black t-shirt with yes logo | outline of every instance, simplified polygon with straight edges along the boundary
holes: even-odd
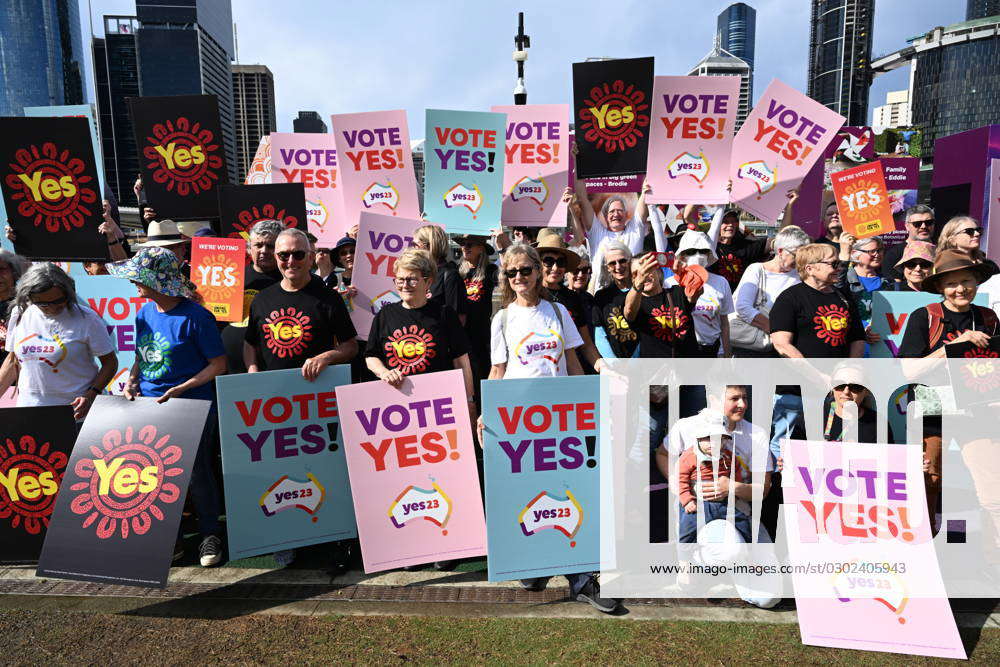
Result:
[[[611,348],[618,358],[631,358],[635,351],[638,341],[638,336],[635,330],[631,328],[624,316],[624,306],[627,292],[612,284],[598,291],[595,295],[595,310],[593,318],[595,323],[603,328]]]
[[[469,352],[469,341],[454,310],[435,302],[429,302],[420,308],[406,308],[400,301],[383,307],[375,317],[365,352],[365,357],[377,357],[390,370],[397,369],[404,375],[414,375],[454,369],[454,360]]]
[[[854,303],[837,290],[822,292],[802,282],[786,289],[777,297],[769,315],[771,332],[792,332],[792,344],[807,358],[835,358],[848,357],[852,342],[865,339],[865,334]]]
[[[356,331],[340,295],[326,287],[321,279],[314,275],[306,286],[295,292],[286,291],[279,282],[260,291],[252,302],[245,340],[257,349],[262,370],[279,370],[300,367],[310,358],[333,349],[336,345],[356,337]]]
[[[693,304],[687,300],[683,287],[675,285],[653,296],[643,296],[637,316],[629,323],[639,336],[639,357],[644,358],[696,357],[697,343],[692,316]]]

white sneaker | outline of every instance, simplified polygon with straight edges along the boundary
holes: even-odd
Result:
[[[210,535],[203,539],[199,547],[200,565],[203,567],[209,567],[217,565],[222,562],[222,545],[221,540],[218,536]]]

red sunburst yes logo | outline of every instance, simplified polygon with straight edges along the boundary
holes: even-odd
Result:
[[[40,147],[33,145],[15,151],[15,162],[8,164],[11,171],[6,177],[6,184],[13,192],[11,199],[17,203],[17,213],[24,217],[32,219],[36,228],[43,225],[47,231],[54,232],[82,227],[86,219],[96,211],[97,194],[91,183],[92,179],[85,174],[87,164],[68,149],[60,148],[55,142],[46,142]]]
[[[152,172],[155,181],[181,196],[200,193],[211,189],[219,178],[218,171],[223,165],[220,149],[212,131],[202,128],[199,122],[192,123],[185,117],[179,117],[175,122],[170,120],[154,125],[153,135],[146,138],[148,145],[143,148],[143,156],[148,160],[147,166]]]
[[[0,444],[0,504],[0,520],[8,520],[13,528],[21,527],[29,534],[38,535],[43,527],[47,527],[68,459],[63,452],[52,449],[50,442],[38,443],[32,435],[22,435],[18,441],[8,438]]]
[[[648,127],[650,121],[645,92],[638,88],[633,84],[627,84],[621,80],[615,80],[612,84],[605,83],[592,88],[589,96],[578,113],[579,117],[578,132],[582,132],[584,139],[608,153],[624,151],[637,145],[639,138],[645,134],[642,128]]]
[[[72,470],[77,480],[68,485],[69,492],[76,493],[69,506],[73,513],[85,517],[81,526],[88,529],[96,523],[96,536],[101,539],[109,539],[118,534],[124,540],[131,534],[144,535],[152,526],[152,519],[165,520],[164,506],[182,499],[180,488],[168,479],[180,476],[185,471],[177,465],[183,454],[181,447],[170,443],[170,434],[158,434],[156,426],[148,425],[138,429],[126,427],[124,432],[114,429],[105,432],[100,445],[93,445],[88,448],[92,456],[79,459]]]
[[[241,232],[249,233],[254,224],[262,220],[278,220],[287,228],[295,228],[299,226],[299,220],[295,215],[286,213],[285,209],[279,209],[270,202],[259,207],[253,206],[239,212],[237,219],[233,224],[234,232],[229,234],[230,237],[239,238]]]

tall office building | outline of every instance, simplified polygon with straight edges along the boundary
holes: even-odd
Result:
[[[84,64],[78,0],[7,0],[0,12],[0,116],[22,115],[24,106],[84,104],[83,68]]]
[[[933,161],[935,139],[1000,122],[1000,83],[996,63],[1000,61],[1000,16],[995,15],[944,27],[937,27],[925,34],[910,39],[907,46],[896,52],[880,57],[871,64],[875,75],[906,66],[910,68],[910,88],[909,92],[911,124],[923,131],[921,158]]]
[[[235,126],[238,180],[245,176],[254,157],[261,137],[277,130],[275,108],[274,78],[269,68],[263,65],[232,65],[232,80],[235,115]]]
[[[750,69],[750,82],[749,87],[750,99],[753,100],[753,78],[754,62],[756,10],[741,1],[731,5],[722,11],[717,17],[717,32],[721,49],[745,61]]]
[[[143,96],[209,94],[217,96],[230,182],[238,182],[232,76],[230,66],[234,56],[234,47],[231,0],[136,0],[136,11],[140,26],[136,34],[140,90]]]
[[[886,104],[876,107],[873,111],[872,128],[897,128],[910,126],[909,90],[889,91],[886,95]]]
[[[297,118],[293,119],[293,132],[298,133],[327,133],[327,126],[318,113],[314,111],[299,111]]]
[[[104,159],[105,180],[120,204],[130,206],[135,204],[132,186],[139,171],[139,163],[131,119],[125,99],[140,96],[135,35],[138,25],[137,17],[123,16],[104,16],[104,38],[93,38],[93,56],[96,98],[101,141]]]
[[[696,65],[688,72],[688,76],[739,76],[741,80],[739,102],[737,112],[735,131],[738,131],[748,115],[752,105],[751,93],[752,77],[750,66],[743,60],[723,49],[720,45],[720,37],[716,35],[714,48]]]
[[[966,21],[1000,15],[1000,0],[967,0]]]
[[[812,0],[811,13],[809,62],[807,93],[810,97],[845,117],[849,126],[867,125],[869,89],[872,78],[870,66],[874,9],[874,0]]]

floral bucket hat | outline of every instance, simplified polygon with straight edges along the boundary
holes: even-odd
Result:
[[[166,248],[158,246],[141,247],[131,259],[106,264],[107,271],[113,276],[136,282],[167,296],[187,297],[191,295],[190,284],[183,275],[180,261],[174,253]]]

